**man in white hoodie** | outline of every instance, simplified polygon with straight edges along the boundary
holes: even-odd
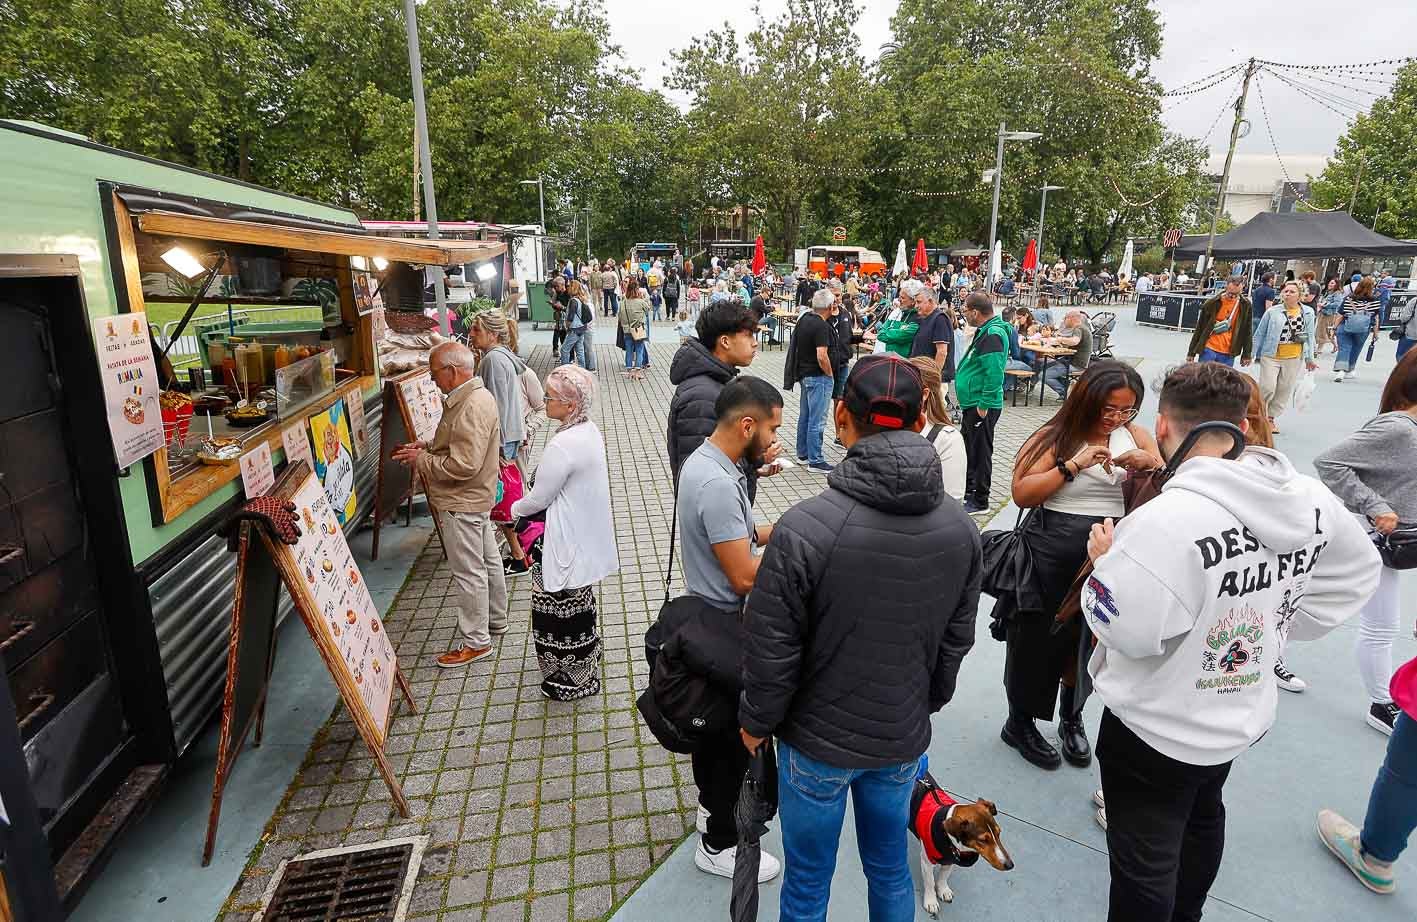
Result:
[[[1371,541],[1337,498],[1315,479],[1298,474],[1282,453],[1250,447],[1235,460],[1225,460],[1234,438],[1223,432],[1202,434],[1159,496],[1123,519],[1113,530],[1110,522],[1094,527],[1088,551],[1096,566],[1083,591],[1083,612],[1098,642],[1088,668],[1105,707],[1096,746],[1105,800],[1111,872],[1109,921],[1188,922],[1198,919],[1222,859],[1225,814],[1221,791],[1233,760],[1268,732],[1276,717],[1277,691],[1273,665],[1287,639],[1315,640],[1355,614],[1375,589],[1381,562]],[[1169,459],[1192,429],[1206,421],[1230,422],[1244,430],[1250,388],[1243,374],[1224,365],[1190,363],[1170,371],[1162,390],[1155,436]]]

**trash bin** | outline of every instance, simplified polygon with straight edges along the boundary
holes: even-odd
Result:
[[[538,329],[540,324],[552,325],[554,321],[554,314],[550,305],[545,282],[528,282],[527,287],[527,293],[530,317],[534,329]]]

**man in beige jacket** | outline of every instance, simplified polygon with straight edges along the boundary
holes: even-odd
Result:
[[[406,444],[395,451],[394,459],[413,468],[422,480],[430,504],[436,512],[454,583],[458,587],[460,645],[437,658],[437,665],[446,668],[461,667],[491,654],[491,635],[507,631],[508,596],[496,535],[490,514],[495,503],[501,443],[497,402],[474,373],[475,357],[469,348],[458,342],[446,342],[432,349],[429,360],[430,376],[445,396],[445,409],[432,441]]]

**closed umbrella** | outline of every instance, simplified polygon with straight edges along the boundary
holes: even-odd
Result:
[[[1118,270],[1118,275],[1119,279],[1124,279],[1132,277],[1133,273],[1134,245],[1133,241],[1129,239],[1126,245],[1121,264]]]
[[[912,274],[923,273],[928,272],[929,268],[924,239],[920,238],[917,243],[911,265],[910,270]]]
[[[992,291],[994,282],[1002,277],[1002,240],[996,240],[995,244],[990,256],[988,290]]]
[[[778,801],[776,761],[772,741],[768,738],[750,758],[734,813],[738,836],[730,906],[730,919],[734,922],[754,922],[758,919],[759,891],[758,877],[761,852],[760,840],[767,830],[766,823],[776,814]]]
[[[1032,271],[1036,269],[1038,265],[1038,260],[1037,243],[1036,239],[1030,239],[1028,244],[1021,268],[1026,272]]]
[[[755,250],[751,265],[752,273],[756,276],[762,273],[766,264],[764,242],[763,238],[760,234],[755,241]]]
[[[892,271],[892,277],[899,276],[908,272],[909,268],[906,255],[906,246],[905,242],[902,238],[899,242],[895,259]]]

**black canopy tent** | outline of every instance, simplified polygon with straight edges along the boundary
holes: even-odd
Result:
[[[1289,214],[1260,213],[1244,224],[1215,239],[1212,255],[1218,259],[1284,259],[1371,256],[1396,256],[1417,255],[1417,244],[1387,237],[1364,227],[1344,212],[1297,213]],[[1179,258],[1203,256],[1205,252],[1207,234],[1185,238],[1174,254]]]

